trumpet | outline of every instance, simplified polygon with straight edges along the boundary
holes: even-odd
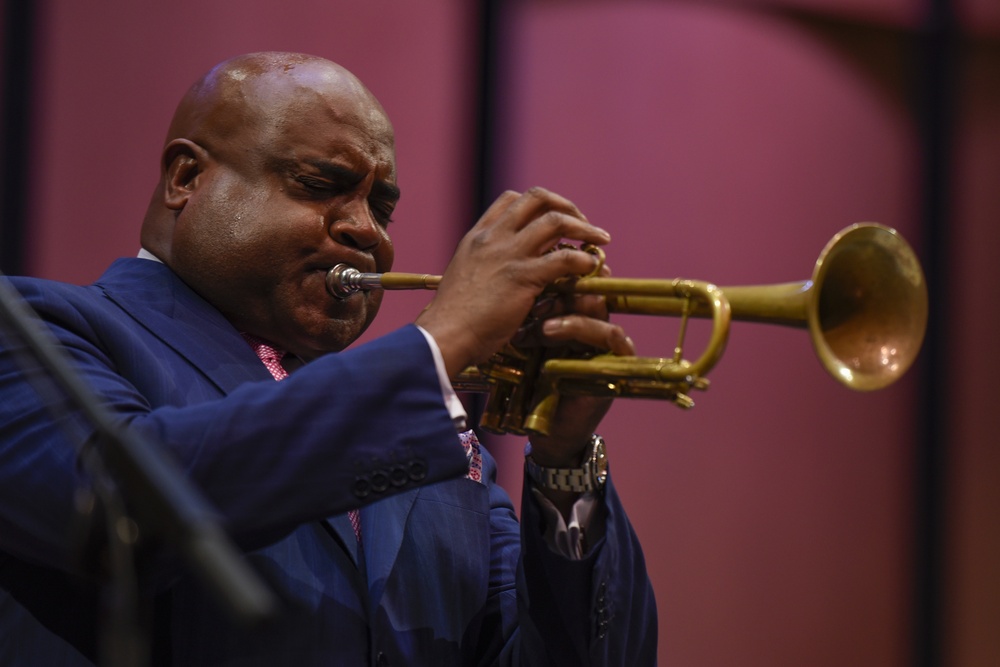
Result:
[[[928,305],[926,281],[915,252],[894,229],[874,223],[858,223],[841,230],[825,245],[808,280],[780,284],[719,287],[709,282],[685,279],[647,279],[588,276],[559,281],[550,291],[603,295],[610,312],[680,317],[679,336],[670,357],[618,356],[603,353],[587,358],[544,351],[540,348],[522,349],[509,344],[481,366],[465,370],[453,384],[458,391],[479,391],[488,393],[480,424],[483,429],[497,433],[547,433],[561,395],[580,395],[666,399],[685,409],[693,407],[692,390],[704,391],[710,385],[706,375],[721,360],[733,319],[808,329],[816,356],[828,373],[848,388],[859,391],[879,390],[898,380],[913,363],[921,347],[927,325]],[[441,276],[403,273],[363,273],[345,265],[336,265],[326,274],[327,290],[339,299],[361,290],[436,289]],[[707,343],[699,358],[690,361],[683,356],[688,320],[693,317],[712,320]]]

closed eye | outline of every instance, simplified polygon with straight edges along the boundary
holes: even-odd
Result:
[[[302,175],[304,176],[298,176],[294,179],[309,193],[317,196],[328,197],[340,194],[349,189],[349,187],[346,188],[342,185],[326,180]]]
[[[382,181],[376,181],[372,186],[372,191],[369,198],[369,205],[374,215],[379,222],[385,226],[392,222],[391,216],[400,198],[400,190],[396,185]]]
[[[393,221],[392,216],[396,204],[382,201],[370,201],[369,205],[375,220],[384,227],[388,226]]]

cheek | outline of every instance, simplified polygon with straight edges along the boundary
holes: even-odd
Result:
[[[228,247],[238,252],[246,245],[251,245],[259,238],[266,227],[260,218],[266,215],[265,209],[268,197],[261,188],[244,187],[241,182],[233,178],[217,178],[210,186],[202,189],[200,196],[190,201],[186,211],[188,222],[187,233],[195,242],[215,247]]]
[[[379,310],[384,296],[384,292],[380,290],[373,290],[370,294],[367,304],[367,319],[365,326],[367,329],[368,324],[373,320]]]
[[[383,229],[383,239],[379,246],[374,253],[374,257],[376,265],[377,272],[385,272],[391,270],[394,260],[394,247],[392,241],[387,232]]]
[[[235,246],[252,246],[266,240],[269,231],[275,227],[268,210],[269,196],[261,189],[241,189],[237,192],[229,192],[219,211],[225,218],[220,226],[225,229],[229,239]]]
[[[284,268],[277,258],[288,253],[282,246],[283,239],[274,233],[275,226],[267,209],[267,197],[247,190],[228,189],[220,191],[198,202],[198,208],[187,211],[192,215],[182,216],[175,242],[175,263],[191,282],[220,300],[232,300],[241,290],[270,288],[282,274]]]

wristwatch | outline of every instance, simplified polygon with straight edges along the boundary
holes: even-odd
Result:
[[[593,434],[582,465],[578,468],[551,468],[543,467],[535,463],[529,451],[526,456],[526,469],[528,475],[536,485],[542,488],[580,493],[602,490],[607,480],[608,470],[605,441],[601,436]]]

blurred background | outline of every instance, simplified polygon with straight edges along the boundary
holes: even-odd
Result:
[[[379,96],[395,125],[402,199],[392,227],[399,271],[441,272],[459,238],[499,192],[539,185],[561,192],[614,237],[607,258],[618,277],[685,277],[732,285],[806,280],[826,240],[851,222],[876,221],[898,229],[920,254],[930,286],[931,320],[922,354],[904,380],[878,393],[852,393],[825,375],[803,331],[751,323],[735,323],[725,355],[690,413],[654,400],[619,400],[603,425],[615,481],[644,547],[660,610],[660,664],[675,666],[994,666],[1000,664],[1000,412],[995,407],[1000,355],[991,345],[1000,322],[996,285],[1000,279],[1000,6],[996,0],[507,0],[176,0],[166,3],[149,0],[4,0],[1,18],[0,269],[87,284],[115,258],[138,251],[138,226],[155,183],[162,140],[175,105],[189,84],[219,60],[244,52],[277,49],[319,54],[349,67]],[[623,317],[643,356],[669,356],[677,332],[674,319]],[[390,294],[368,338],[411,321],[429,296]],[[522,441],[510,437],[489,439],[513,498],[519,498]]]

